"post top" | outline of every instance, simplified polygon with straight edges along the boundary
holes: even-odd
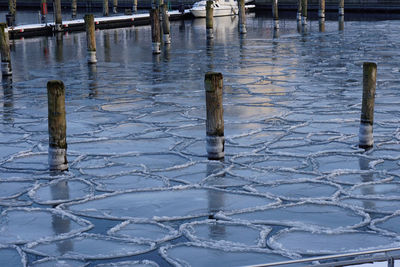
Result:
[[[222,79],[223,77],[222,73],[218,72],[207,72],[205,75],[205,80],[208,80],[214,78],[218,78]]]
[[[63,87],[64,85],[64,83],[60,80],[50,80],[50,82],[49,80],[47,84],[48,88],[50,85],[51,87],[58,86]]]
[[[375,62],[364,62],[363,65],[365,67],[375,67],[376,69],[377,65]]]

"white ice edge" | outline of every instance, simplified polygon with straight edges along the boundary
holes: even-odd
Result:
[[[95,256],[85,255],[80,255],[76,253],[72,252],[71,254],[67,253],[62,255],[63,259],[88,260],[111,259],[123,257],[127,257],[136,255],[146,253],[157,248],[154,243],[150,242],[141,242],[130,239],[107,236],[99,234],[83,233],[82,234],[69,237],[68,239],[80,239],[80,240],[88,238],[99,239],[109,241],[116,241],[124,243],[131,243],[141,245],[146,245],[150,248],[127,253],[117,253],[106,255],[99,255]],[[34,247],[39,245],[53,243],[51,242],[66,240],[65,238],[60,240],[50,240],[34,242],[29,243],[24,246],[23,250],[29,253],[45,257],[56,257],[54,256],[46,254],[34,249]]]
[[[30,186],[27,187],[30,187],[23,190],[8,196],[4,197],[0,197],[0,201],[4,201],[11,200],[17,198],[22,195],[31,190],[34,186],[33,180]],[[4,181],[0,180],[0,188],[2,183],[15,183],[28,182],[26,181],[12,181],[8,180]]]
[[[96,267],[114,267],[132,265],[139,265],[137,264],[145,265],[151,267],[159,267],[159,266],[156,262],[149,260],[139,260],[137,261],[124,261],[112,263],[108,263],[100,264],[96,265]]]
[[[89,197],[94,195],[94,185],[90,182],[86,180],[79,178],[59,178],[61,179],[56,179],[52,180],[48,183],[37,183],[33,188],[29,190],[28,195],[33,201],[39,204],[46,205],[55,205],[68,202],[85,199],[89,198]],[[36,194],[39,189],[46,186],[51,186],[55,184],[66,181],[64,182],[70,182],[77,181],[86,184],[89,188],[89,194],[79,197],[70,199],[50,200],[44,201],[37,197]]]
[[[372,220],[370,224],[370,228],[373,230],[398,238],[399,238],[399,233],[393,232],[377,226],[377,224],[384,222],[392,218],[400,216],[400,210],[398,210],[393,213],[384,217]]]
[[[23,267],[27,267],[27,263],[28,263],[26,254],[23,251],[19,246],[14,245],[10,245],[0,244],[0,249],[10,249],[8,248],[15,249],[17,251],[21,258],[21,263]]]
[[[11,211],[24,211],[28,212],[37,211],[43,211],[58,215],[61,217],[66,217],[72,220],[78,224],[80,228],[76,230],[71,230],[70,232],[66,233],[59,234],[51,237],[43,237],[33,242],[33,243],[40,242],[54,241],[59,240],[63,240],[89,230],[95,226],[92,223],[82,218],[76,216],[63,210],[58,209],[46,208],[33,208],[17,207],[13,207],[5,210],[1,213],[1,216],[6,216],[7,213]],[[32,243],[30,240],[20,240],[14,244],[25,244]]]
[[[46,257],[39,260],[37,260],[32,262],[33,265],[49,262],[53,261],[72,260],[70,259],[65,259],[62,257]],[[89,265],[90,263],[82,261],[82,265],[76,266],[74,267],[85,267]],[[78,260],[72,259],[75,261],[80,261]]]

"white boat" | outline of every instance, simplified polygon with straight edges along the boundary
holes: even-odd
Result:
[[[238,6],[237,1],[231,0],[214,0],[212,5],[213,9],[213,16],[226,16],[237,15],[238,13]],[[190,11],[195,17],[206,17],[206,2],[208,1],[199,1],[194,4]]]

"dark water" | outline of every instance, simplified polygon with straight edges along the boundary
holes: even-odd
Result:
[[[96,31],[98,63],[89,67],[86,62],[86,38],[84,33],[61,34],[57,36],[12,40],[13,79],[2,81],[0,104],[0,212],[0,243],[8,248],[0,248],[0,266],[7,266],[9,258],[23,258],[35,266],[68,264],[81,267],[86,262],[93,266],[104,263],[121,261],[149,266],[187,263],[193,266],[228,266],[272,262],[293,258],[398,246],[398,213],[400,177],[399,82],[400,21],[346,21],[343,26],[337,21],[326,21],[325,32],[319,32],[319,21],[310,21],[306,31],[298,32],[296,20],[280,20],[280,31],[273,31],[271,19],[249,15],[246,36],[238,36],[236,18],[219,18],[215,20],[215,39],[206,42],[204,20],[179,21],[171,23],[172,45],[163,47],[161,55],[152,55],[150,26]],[[69,171],[62,174],[49,173],[47,163],[47,105],[46,82],[54,79],[62,80],[66,87],[67,131]],[[223,162],[208,162],[205,153],[205,124],[204,75],[209,70],[224,74],[224,104],[226,157]],[[367,153],[357,148],[362,86],[362,64],[365,60],[378,63],[378,76],[375,111],[375,148]]]

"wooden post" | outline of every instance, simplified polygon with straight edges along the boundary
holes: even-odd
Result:
[[[133,0],[133,9],[132,9],[134,13],[137,13],[137,0]]]
[[[223,76],[221,73],[211,72],[206,72],[205,77],[204,83],[205,87],[207,116],[206,114],[206,142],[207,140],[206,148],[209,160],[218,160],[224,158],[224,146],[225,142],[224,137],[224,131],[223,108],[222,100],[223,98]]]
[[[2,75],[4,76],[8,76],[12,75],[11,59],[10,52],[10,44],[9,39],[8,28],[6,24],[4,23],[0,23],[0,37],[1,61],[1,65]]]
[[[96,47],[95,30],[94,15],[92,14],[85,14],[84,19],[86,27],[87,47],[87,52],[88,54],[87,59],[89,64],[92,64],[97,62],[96,55]]]
[[[297,16],[297,20],[300,21],[301,21],[302,13],[302,0],[298,0],[298,5]]]
[[[170,32],[170,25],[168,12],[168,8],[167,4],[163,4],[161,5],[162,17],[163,36],[164,43],[169,44],[171,43]]]
[[[152,50],[153,54],[160,54],[161,52],[161,35],[159,15],[159,9],[157,8],[155,8],[150,10],[151,27],[152,33]]]
[[[9,3],[9,11],[7,15],[6,13],[6,19],[8,26],[12,26],[15,25],[16,7],[16,0],[9,0],[8,5]]]
[[[319,18],[325,18],[325,0],[319,0],[319,10],[318,12]]]
[[[103,0],[103,16],[109,16],[109,5],[108,0]]]
[[[72,18],[75,18],[77,14],[77,0],[72,0],[71,7],[72,14]]]
[[[41,0],[41,7],[40,5],[41,11],[41,23],[45,23],[47,22],[46,20],[46,16],[48,12],[47,11],[47,4],[46,0]]]
[[[48,121],[49,143],[49,150],[48,159],[50,170],[57,170],[62,171],[68,169],[67,153],[66,130],[65,99],[65,88],[63,82],[58,80],[52,80],[47,83],[48,105]]]
[[[117,13],[118,1],[119,0],[113,0],[113,13],[116,14]]]
[[[240,34],[244,34],[247,33],[246,24],[245,4],[245,0],[238,0],[239,10],[239,32]]]
[[[301,0],[302,7],[300,8],[302,8],[301,13],[302,11],[301,15],[302,13],[301,19],[302,25],[306,25],[307,23],[307,7],[308,9],[307,4],[308,6],[307,0]]]
[[[273,0],[272,11],[274,23],[274,28],[278,29],[279,27],[279,23],[278,6],[278,0]]]
[[[339,0],[339,11],[338,9],[339,13],[339,16],[344,16],[344,0]]]
[[[61,4],[61,0],[54,0],[53,4],[54,20],[55,22],[54,27],[54,31],[59,32],[57,31],[62,31],[62,21]]]
[[[209,39],[213,38],[213,1],[209,0],[207,0],[206,5],[206,30],[207,38],[209,38]]]
[[[319,31],[321,32],[325,32],[325,18],[319,18]]]
[[[362,148],[367,149],[372,147],[374,142],[373,137],[373,128],[374,112],[374,108],[376,85],[376,81],[377,67],[376,63],[368,62],[364,62],[363,67],[363,86],[362,105],[360,125],[359,134],[359,147]]]

